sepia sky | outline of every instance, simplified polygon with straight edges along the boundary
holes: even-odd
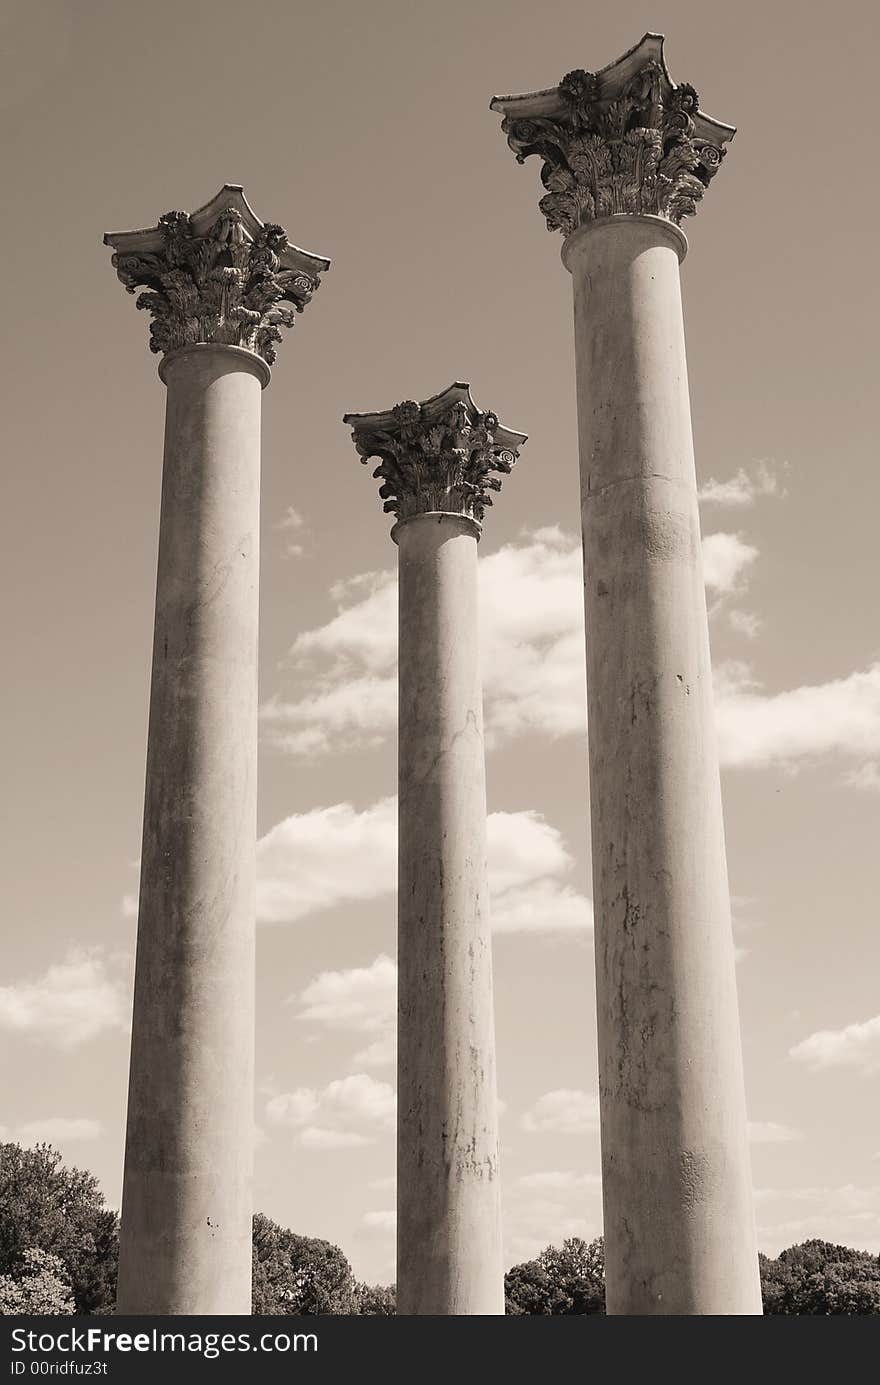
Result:
[[[704,111],[740,129],[698,215],[689,221],[683,287],[704,537],[760,1246],[770,1252],[812,1235],[880,1251],[880,947],[877,924],[880,805],[880,636],[877,618],[877,180],[871,175],[878,35],[875,6],[847,0],[823,12],[791,2],[732,7],[701,0],[586,5],[583,0],[253,1],[7,0],[0,23],[0,111],[8,207],[2,222],[4,419],[2,956],[0,1026],[5,1137],[53,1140],[70,1160],[95,1170],[114,1206],[120,1193],[165,395],[147,346],[148,321],[118,284],[101,234],[154,224],[166,210],[201,206],[226,182],[241,182],[257,213],[335,264],[280,351],[264,400],[256,1206],[284,1225],[340,1243],[360,1278],[393,1279],[396,555],[369,470],[361,467],[340,416],[434,394],[456,378],[530,441],[487,519],[480,551],[506,1263],[567,1235],[601,1232],[571,286],[539,211],[538,161],[518,167],[488,106],[491,96],[552,86],[570,67],[604,67],[651,29],[664,32],[671,77],[696,85]]]

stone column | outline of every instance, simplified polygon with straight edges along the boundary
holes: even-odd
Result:
[[[501,489],[493,471],[509,472],[525,439],[474,406],[467,385],[456,384],[424,403],[403,402],[388,413],[345,416],[362,459],[378,458],[385,511],[398,516],[391,533],[399,547],[399,845],[398,1158],[397,1163],[398,1313],[409,1315],[492,1315],[504,1313],[498,1154],[491,944],[486,858],[486,796],[478,622],[477,545],[489,491]]]
[[[289,245],[281,228],[260,223],[238,187],[227,186],[198,213],[168,213],[153,230],[106,235],[120,280],[152,314],[151,349],[164,354],[158,371],[167,388],[166,420],[117,1308],[121,1314],[250,1314],[251,1287],[257,691],[261,391],[269,381],[275,342],[308,300],[328,262]]]
[[[648,35],[618,62],[596,74],[574,71],[550,91],[492,101],[519,160],[537,152],[543,159],[541,208],[550,228],[564,232],[563,261],[573,276],[586,613],[589,740],[607,1303],[612,1314],[757,1314],[761,1312],[732,939],[679,276],[687,242],[677,222],[695,210],[735,131],[700,112],[694,88],[671,83],[663,59],[661,36]]]

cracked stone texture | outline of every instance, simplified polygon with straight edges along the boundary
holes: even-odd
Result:
[[[752,1314],[761,1313],[732,938],[679,277],[686,242],[681,231],[656,217],[619,216],[574,232],[562,250],[574,287],[585,587],[591,802],[607,1291],[608,1312],[616,1314]]]
[[[250,1314],[252,1177],[260,435],[261,389],[270,373],[259,357],[233,347],[202,345],[168,355],[160,369],[168,388],[127,1135],[123,1195],[118,1312],[130,1314]]]
[[[424,1315],[504,1314],[499,1184],[491,945],[486,858],[486,801],[477,599],[477,524],[462,515],[432,513],[401,521],[392,532],[399,546],[400,689],[399,694],[399,942],[398,1195],[398,1313]]]

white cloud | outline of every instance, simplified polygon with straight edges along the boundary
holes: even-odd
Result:
[[[518,1180],[520,1187],[529,1190],[541,1191],[550,1194],[556,1193],[563,1194],[582,1191],[593,1192],[600,1192],[602,1184],[601,1175],[597,1173],[583,1173],[570,1170],[552,1170],[523,1175]]]
[[[362,1218],[362,1226],[369,1231],[380,1233],[393,1233],[396,1227],[396,1212],[392,1209],[381,1209],[383,1210],[367,1211]]]
[[[266,1103],[265,1116],[270,1125],[295,1129],[299,1143],[306,1148],[323,1150],[359,1147],[373,1142],[378,1134],[386,1132],[393,1124],[396,1113],[396,1094],[391,1086],[364,1073],[357,1073],[332,1081],[322,1089],[302,1087],[292,1092],[275,1095]]]
[[[329,1025],[372,1031],[382,1026],[389,1017],[393,1019],[396,999],[397,969],[392,959],[381,953],[369,967],[355,968],[337,972],[322,972],[300,992],[301,1018]]]
[[[558,1089],[546,1093],[528,1110],[523,1115],[520,1122],[522,1129],[530,1133],[553,1132],[567,1134],[581,1134],[598,1129],[599,1111],[597,1094],[575,1089]]]
[[[545,879],[508,891],[492,902],[492,928],[495,933],[522,933],[589,934],[593,927],[592,901],[567,885],[562,885],[554,880]]]
[[[261,709],[261,716],[268,729],[271,744],[292,755],[309,757],[352,748],[364,748],[380,744],[396,728],[398,711],[397,671],[390,675],[334,676],[316,680],[316,690],[295,702],[268,701]]]
[[[291,650],[292,660],[298,661],[320,656],[356,662],[371,673],[384,672],[394,668],[397,660],[397,579],[392,570],[362,574],[333,586],[331,595],[338,607],[336,615],[324,626],[299,634]]]
[[[560,833],[535,810],[516,812],[497,812],[490,815],[487,822],[487,839],[490,887],[494,896],[530,883],[537,878],[559,876],[571,867],[571,859]]]
[[[791,1048],[788,1053],[795,1060],[804,1063],[815,1072],[836,1068],[850,1068],[867,1076],[880,1072],[880,1015],[861,1023],[854,1023],[838,1030],[823,1030],[815,1032]]]
[[[299,1005],[298,1018],[329,1030],[343,1030],[370,1036],[370,1042],[354,1056],[354,1063],[372,1067],[393,1063],[396,1056],[397,967],[395,961],[381,953],[370,966],[320,973],[294,998]]]
[[[808,685],[773,694],[765,693],[753,679],[747,664],[723,663],[714,673],[717,729],[722,764],[732,767],[764,768],[773,765],[784,766],[832,755],[863,757],[880,753],[880,662],[863,671],[822,684]]]
[[[293,505],[287,507],[282,517],[274,526],[278,530],[288,533],[293,533],[303,528],[305,522],[303,516]],[[288,557],[301,557],[305,550],[304,545],[294,540],[288,540],[285,545],[284,554]]]
[[[304,524],[304,519],[300,512],[292,505],[287,507],[281,519],[276,523],[275,527],[280,530],[294,531],[300,529]]]
[[[313,1088],[298,1088],[294,1092],[278,1094],[267,1101],[265,1109],[266,1118],[271,1125],[302,1126],[317,1112],[320,1102],[319,1093]]]
[[[98,949],[87,950],[71,949],[63,962],[50,965],[44,975],[34,980],[22,980],[0,988],[0,1030],[24,1035],[63,1049],[70,1048],[95,1038],[106,1030],[125,1027],[129,1018],[129,1004],[126,988],[121,977],[115,974],[107,957]]]
[[[757,1144],[772,1144],[787,1143],[802,1140],[803,1136],[801,1132],[783,1124],[770,1121],[749,1121],[748,1126],[748,1134],[751,1142]]]
[[[486,744],[490,748],[521,734],[535,733],[555,738],[585,732],[586,712],[582,559],[580,541],[552,526],[529,533],[482,559],[479,567]],[[337,613],[324,625],[300,634],[291,648],[291,663],[300,691],[291,698],[273,697],[260,709],[265,733],[272,744],[292,754],[306,756],[378,745],[394,733],[397,720],[397,579],[392,571],[366,573],[335,585],[331,592]],[[706,586],[721,598],[739,590],[757,551],[737,534],[717,533],[703,540]]]
[[[752,505],[756,499],[772,495],[784,495],[775,470],[764,462],[759,462],[752,473],[741,467],[733,477],[721,482],[711,477],[699,489],[699,500],[704,504],[744,508]]]
[[[356,1132],[309,1126],[302,1130],[299,1136],[299,1143],[306,1148],[318,1150],[344,1149],[361,1147],[372,1142],[370,1138]]]
[[[101,1123],[95,1119],[54,1117],[30,1122],[20,1125],[15,1132],[15,1140],[26,1145],[44,1142],[55,1144],[63,1144],[68,1142],[93,1140],[99,1137],[102,1131]]]
[[[290,922],[345,903],[391,896],[397,885],[397,824],[396,799],[386,798],[359,813],[347,803],[288,817],[271,829],[258,843],[257,918],[268,923]],[[494,931],[501,932],[588,932],[592,924],[590,900],[560,879],[574,865],[560,832],[532,810],[490,814],[487,823],[488,866]],[[344,980],[323,982],[325,988],[337,984],[345,988],[374,985],[377,979],[346,973]],[[387,1048],[367,1054],[369,1063],[387,1056]]]
[[[138,916],[138,896],[134,893],[127,893],[123,895],[121,906],[121,910],[123,918],[128,919],[136,919]]]
[[[601,1233],[601,1209],[599,1203],[594,1203],[593,1214],[589,1219],[579,1213],[583,1198],[575,1198],[575,1211],[566,1200],[551,1189],[550,1196],[534,1197],[522,1201],[518,1199],[508,1207],[506,1216],[507,1230],[505,1241],[507,1263],[519,1263],[533,1258],[550,1244],[558,1246],[568,1237],[581,1237],[588,1242]]]
[[[826,1187],[756,1188],[754,1194],[758,1212],[758,1237],[760,1249],[774,1256],[783,1248],[808,1239],[815,1238],[876,1252],[880,1251],[880,1185],[864,1186],[846,1184]]]
[[[755,639],[763,623],[761,619],[756,613],[738,608],[733,608],[728,611],[728,621],[734,632],[741,635],[750,640]]]
[[[570,870],[573,863],[560,832],[535,812],[526,810],[518,813],[500,812],[489,815],[487,833],[492,926],[495,933],[534,932],[561,933],[590,931],[592,927],[592,904],[586,897],[557,879]]]
[[[867,761],[857,768],[845,774],[844,782],[850,786],[864,792],[873,793],[880,793],[880,765],[875,761]]]
[[[555,528],[545,528],[486,557],[480,564],[481,625],[487,745],[533,729],[555,737],[585,729],[582,568],[579,542]],[[293,754],[314,755],[352,747],[376,744],[394,732],[397,715],[397,581],[394,572],[365,573],[332,588],[338,611],[326,625],[299,635],[290,651],[294,667],[304,681],[301,695],[290,700],[273,698],[262,709],[263,722],[271,742]]]
[[[480,564],[482,642],[486,741],[489,748],[526,733],[556,738],[585,732],[584,635],[580,544],[556,528],[534,531],[490,554]],[[333,588],[338,612],[327,624],[299,635],[292,649],[294,671],[302,680],[301,694],[290,699],[272,698],[261,710],[269,740],[294,754],[309,755],[377,745],[394,733],[397,719],[397,589],[393,572],[365,573]],[[880,663],[827,682],[769,693],[755,682],[746,664],[723,664],[715,672],[717,719],[722,762],[729,767],[789,766],[830,755],[852,757],[861,763],[846,780],[855,787],[872,791],[880,780],[880,770],[872,768],[880,756]],[[759,551],[736,532],[707,534],[703,544],[705,580],[718,608],[741,590]],[[736,632],[752,639],[760,624],[757,614],[736,606],[726,616]]]
[[[742,589],[745,573],[758,556],[758,550],[745,542],[738,533],[717,532],[704,537],[702,546],[705,587],[721,596],[726,596]]]
[[[257,914],[262,923],[290,922],[349,901],[374,899],[391,893],[396,886],[397,820],[396,799],[386,798],[360,813],[346,802],[290,816],[277,824],[257,843],[258,884],[257,889]]]

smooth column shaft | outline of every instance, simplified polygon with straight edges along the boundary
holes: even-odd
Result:
[[[478,631],[477,526],[454,514],[428,513],[399,523],[393,533],[399,545],[399,934],[398,1189],[398,1313],[414,1315],[488,1315],[504,1313],[499,1186],[491,944],[486,859],[486,795]]]
[[[168,389],[122,1220],[118,1312],[132,1314],[250,1314],[251,1265],[258,598],[261,387],[269,371],[250,351],[203,345],[168,356],[161,369]]]
[[[752,1314],[761,1312],[730,914],[679,275],[684,235],[660,218],[620,215],[575,232],[563,250],[574,284],[584,555],[593,869],[608,1313],[615,1314]]]

